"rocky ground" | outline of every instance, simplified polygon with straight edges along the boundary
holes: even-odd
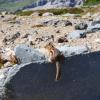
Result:
[[[62,16],[63,15],[55,16],[51,16],[47,15],[43,16],[36,16],[32,15],[27,17],[11,15],[5,15],[3,19],[1,16],[0,21],[0,42],[0,48],[10,48],[12,49],[18,44],[24,43],[30,45],[34,48],[41,47],[43,47],[45,42],[51,41],[55,43],[56,44],[61,43],[61,45],[62,45],[66,44],[70,46],[79,45],[87,45],[91,46],[93,52],[94,51],[100,50],[99,44],[100,40],[99,41],[100,34],[99,28],[100,30],[100,14],[98,13],[93,15],[92,16],[92,17],[85,15],[81,17],[77,17],[71,16],[70,15],[66,17],[66,15]]]
[[[5,15],[0,17],[0,56],[3,55],[4,61],[8,60],[7,62],[5,62],[1,63],[2,59],[0,57],[0,68],[0,100],[33,100],[33,98],[36,100],[41,100],[42,97],[45,100],[49,99],[59,100],[67,98],[68,100],[72,100],[72,98],[77,98],[77,100],[83,100],[84,98],[88,98],[94,100],[98,100],[100,96],[100,85],[99,87],[100,81],[99,82],[100,76],[100,69],[99,64],[100,52],[96,52],[94,51],[100,51],[100,13],[96,13],[92,15],[90,15],[90,13],[85,14],[80,17],[75,17],[78,15],[70,14],[60,15],[56,16],[50,13],[46,13],[42,16],[38,16],[38,13],[35,13],[30,16]],[[58,49],[64,54],[65,58],[61,65],[62,67],[62,71],[61,80],[57,82],[53,81],[55,80],[55,65],[50,63],[48,63],[48,57],[46,53],[43,48],[47,42],[53,42]],[[12,49],[20,62],[21,63],[17,63],[17,64],[9,62],[9,56],[9,54]],[[76,55],[78,55],[79,54],[83,54],[85,55],[74,56]],[[95,53],[89,53],[91,52],[95,52]],[[73,56],[75,57],[69,57],[69,56]]]
[[[60,15],[56,16],[51,13],[46,13],[42,15],[44,16],[39,16],[38,13],[34,13],[30,16],[23,16],[9,15],[1,16],[0,19],[0,47],[1,51],[5,51],[9,48],[13,50],[17,44],[26,44],[32,47],[33,48],[43,48],[46,43],[51,41],[52,42],[58,47],[66,45],[69,47],[78,46],[86,46],[88,49],[89,47],[90,52],[99,51],[100,51],[100,13],[96,13],[92,15],[90,15],[90,13],[85,14],[80,17],[76,17],[76,15],[72,14],[68,14]]]

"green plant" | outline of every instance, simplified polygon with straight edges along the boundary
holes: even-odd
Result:
[[[14,13],[21,16],[29,16],[34,12],[32,11],[23,11],[25,12],[21,11],[18,11]]]
[[[49,12],[54,14],[55,15],[59,15],[69,13],[76,14],[80,14],[84,12],[83,9],[79,8],[65,8],[61,9],[45,9],[41,10],[29,11],[17,11],[15,14],[23,16],[28,16],[35,12],[39,12],[40,14],[41,17],[43,13]]]
[[[86,0],[84,4],[85,5],[90,5],[88,6],[99,4],[100,2],[100,0]]]

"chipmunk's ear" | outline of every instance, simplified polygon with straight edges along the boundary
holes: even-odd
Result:
[[[44,47],[44,48],[53,47],[54,47],[54,44],[52,42],[48,42]]]
[[[54,46],[55,45],[51,42],[50,42],[46,45],[50,46]]]
[[[44,47],[44,48],[48,48],[49,45],[50,47],[50,42],[47,42]]]

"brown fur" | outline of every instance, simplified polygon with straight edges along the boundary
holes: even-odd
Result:
[[[19,62],[15,55],[10,54],[10,58],[9,62],[11,62],[13,64],[18,64]]]
[[[2,56],[2,53],[0,53],[0,66],[4,66],[5,63],[10,62],[13,66],[15,64],[19,64],[20,62],[20,61],[16,56],[14,52],[15,51],[9,51],[10,54],[6,55],[10,58],[6,59],[5,60]]]
[[[53,44],[54,43],[49,42],[51,43],[48,43],[45,47],[45,49],[47,49],[49,53],[49,58],[51,62],[56,64],[56,80],[59,80],[61,77],[61,70],[60,61],[63,60],[64,56],[65,55],[61,54],[61,52],[56,48],[55,47]]]
[[[8,61],[2,58],[2,54],[0,54],[0,69],[3,65],[4,67],[4,64]]]
[[[3,64],[5,63],[5,59],[4,61],[1,54],[0,57],[0,63]]]

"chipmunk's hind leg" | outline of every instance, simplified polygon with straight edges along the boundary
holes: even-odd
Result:
[[[61,76],[61,69],[60,62],[58,61],[56,61],[56,81],[60,80]]]

